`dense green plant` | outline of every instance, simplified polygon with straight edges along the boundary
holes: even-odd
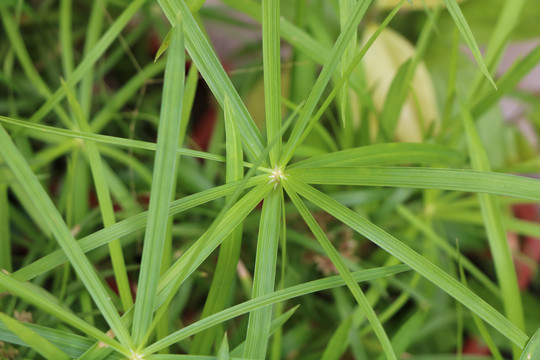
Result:
[[[455,0],[413,3],[422,11],[400,12],[411,5],[404,1],[341,0],[337,1],[222,0],[223,8],[202,7],[205,0],[97,1],[77,5],[70,0],[32,5],[14,0],[0,4],[2,20],[2,91],[0,125],[0,290],[0,341],[15,344],[24,358],[69,359],[295,358],[354,359],[397,358],[405,352],[436,359],[461,351],[464,334],[478,334],[489,347],[493,358],[502,359],[501,350],[517,359],[540,324],[539,302],[533,293],[520,293],[506,231],[538,235],[539,225],[517,221],[509,212],[510,205],[525,201],[540,202],[540,180],[509,174],[512,169],[539,170],[535,152],[521,145],[521,136],[499,120],[497,101],[515,91],[516,84],[540,61],[540,46],[518,61],[498,80],[492,76],[527,7],[527,0],[503,0],[492,32],[485,36],[486,52],[483,57],[464,14]],[[254,120],[247,106],[258,102],[258,70],[228,76],[210,44],[204,28],[204,18],[249,28],[249,23],[223,15],[233,8],[262,23],[262,94],[261,119]],[[208,151],[190,150],[186,144],[199,74],[222,110],[222,119],[213,130]],[[403,47],[386,92],[380,97],[367,57],[383,39],[390,49],[404,42],[388,24],[421,24],[407,29],[416,47]],[[155,62],[137,45],[151,29],[164,39]],[[494,267],[486,270],[460,252],[489,245]],[[500,139],[514,156],[494,156],[489,144]],[[282,65],[282,40],[290,45],[292,67]],[[459,56],[460,40],[466,44],[476,64]],[[22,312],[32,312],[35,324],[20,322]],[[164,71],[163,86],[149,81]],[[538,350],[532,340],[523,356]],[[415,115],[403,118],[402,109],[412,108]],[[438,76],[432,84],[425,63]],[[6,343],[1,356],[15,356]],[[513,136],[485,129],[497,126]],[[144,210],[145,193],[149,193],[148,210]]]

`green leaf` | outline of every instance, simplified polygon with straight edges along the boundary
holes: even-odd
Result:
[[[74,66],[74,50],[72,36],[72,0],[62,0],[60,3],[60,17],[59,21],[60,39],[60,44],[62,51],[61,53],[64,76],[65,77],[69,76],[73,70]]]
[[[109,28],[79,65],[65,81],[71,87],[78,83],[87,72],[101,57],[106,50],[117,37],[133,16],[147,0],[133,0]],[[46,116],[52,108],[56,106],[62,99],[66,95],[61,87],[54,92],[40,108],[38,111],[34,112],[29,121],[32,122],[38,122]]]
[[[531,360],[540,358],[540,327],[536,332],[529,340],[520,358],[520,360]]]
[[[29,323],[24,325],[35,333],[44,338],[67,354],[68,355],[73,358],[77,358],[87,350],[94,342],[91,338],[85,337],[80,335],[76,335],[68,331],[49,328],[44,326]],[[19,338],[2,323],[0,321],[0,341],[23,346],[29,346]]]
[[[330,167],[322,167],[318,168],[307,168],[286,170],[285,174],[306,183],[313,184],[345,185],[383,186],[463,191],[503,195],[533,200],[540,201],[540,181],[535,179],[512,175],[483,171],[402,167],[360,167],[356,168]]]
[[[331,51],[332,49],[321,42],[315,39],[305,31],[290,22],[283,16],[280,21],[281,36],[295,49],[301,52],[319,64],[323,65],[329,62],[332,54]],[[261,22],[262,9],[260,4],[251,0],[221,0],[225,3],[235,9],[247,15],[257,21]],[[362,99],[371,110],[374,110],[372,102],[361,82],[358,74],[351,71],[350,84],[362,97]],[[395,16],[394,10],[389,17]]]
[[[191,64],[185,80],[184,92],[182,100],[182,107],[178,140],[179,145],[183,144],[185,139],[196,93],[199,73],[195,65]],[[163,250],[163,257],[161,263],[161,273],[164,273],[170,266],[173,258],[174,222],[174,217],[168,217],[166,235]],[[167,313],[156,326],[156,337],[161,338],[169,334],[170,330],[169,317]],[[177,187],[178,176],[173,177],[172,190],[170,201],[174,201]],[[181,157],[176,155],[175,165],[175,169],[179,169],[181,164]],[[160,353],[165,354],[170,353],[170,349],[162,349]]]
[[[165,74],[157,142],[147,224],[146,228],[134,313],[132,332],[135,344],[140,348],[145,345],[141,341],[145,332],[151,324],[158,280],[161,272],[161,263],[163,256],[163,249],[166,236],[168,217],[168,210],[173,189],[173,183],[176,176],[176,154],[181,124],[182,104],[185,76],[185,56],[183,23],[182,16],[178,13],[171,41]]]
[[[322,116],[332,103],[334,99],[340,92],[343,87],[350,81],[351,86],[360,82],[352,80],[356,80],[354,71],[360,63],[366,53],[374,42],[398,12],[403,3],[403,0],[386,16],[384,20],[362,48],[354,57],[346,69],[342,72],[341,77],[338,81],[334,82],[334,86],[329,95],[325,99],[324,103],[319,108],[316,114],[310,119],[306,128],[300,137],[292,152],[295,153],[312,129],[318,127],[322,130],[321,126],[318,122]],[[361,99],[371,111],[375,112],[371,97],[368,96]],[[362,95],[362,90],[355,88],[356,91]]]
[[[26,193],[24,189],[14,178],[7,168],[6,170],[2,171],[2,176],[9,172],[10,178],[13,177],[13,182],[10,186],[10,189],[15,196],[21,204],[22,207],[29,217],[37,227],[44,236],[48,237],[52,237],[51,231],[46,223],[46,221],[43,216],[34,206],[32,198]]]
[[[399,68],[391,84],[387,94],[385,100],[379,119],[382,133],[388,141],[395,138],[395,131],[404,102],[405,103],[407,96],[410,92],[414,75],[417,68],[425,53],[435,27],[439,14],[438,7],[433,14],[429,14],[428,18],[421,32],[414,51],[414,56],[402,64]]]
[[[163,339],[157,341],[143,351],[143,355],[153,353],[164,347],[171,345],[205,329],[255,309],[274,304],[275,303],[311,293],[345,285],[345,282],[340,275],[326,278],[304,283],[271,293],[245,302],[234,306],[187,326]],[[409,269],[409,267],[404,265],[397,265],[360,271],[352,274],[354,279],[358,282],[371,280],[400,273]]]
[[[107,183],[101,156],[95,143],[91,142],[86,144],[84,149],[91,167],[92,174],[104,225],[106,227],[113,225],[116,221],[111,197],[109,187]],[[133,303],[125,262],[120,241],[117,238],[108,244],[116,282],[118,287],[124,312],[133,304]],[[91,130],[87,120],[82,110],[73,93],[62,80],[63,85],[71,107],[73,115],[77,123],[78,127],[90,132]]]
[[[0,271],[3,269],[9,272],[12,271],[11,245],[10,226],[10,218],[8,192],[8,186],[5,184],[0,184],[0,213],[2,213],[0,220],[0,229],[4,229],[0,233]],[[2,170],[0,173],[4,173]]]
[[[478,194],[480,206],[498,280],[500,285],[501,293],[506,315],[512,322],[522,330],[525,330],[525,325],[523,309],[517,277],[514,264],[505,229],[500,204],[497,197],[485,194]],[[483,171],[490,171],[491,169],[488,158],[472,119],[468,111],[462,106],[461,112],[467,136],[469,151],[473,169]],[[516,359],[520,352],[518,348],[514,347],[514,356]]]
[[[217,355],[217,359],[220,360],[229,360],[230,358],[229,353],[229,349],[227,335],[225,332]]]
[[[330,53],[329,58],[325,63],[321,72],[302,110],[285,147],[280,162],[279,166],[285,166],[292,157],[296,148],[300,144],[304,131],[308,125],[313,112],[325,89],[339,63],[341,58],[358,26],[364,15],[371,4],[371,0],[360,0],[352,10],[346,25],[344,27],[344,31],[340,34],[333,47]]]
[[[0,8],[0,14],[7,38],[16,55],[19,62],[25,73],[26,77],[40,95],[44,98],[50,100],[51,98],[51,91],[36,69],[24,41],[18,25],[15,21],[13,16],[9,12],[7,8]],[[56,113],[65,125],[69,125],[70,123],[69,117],[62,107],[56,106],[54,109]]]
[[[512,323],[483,300],[431,262],[394,237],[343,205],[317,190],[289,176],[288,180],[293,188],[304,197],[376,244],[389,253],[403,262],[474,312],[480,317],[517,345],[523,347],[527,339],[526,335]]]
[[[465,157],[460,153],[444,146],[422,143],[385,143],[344,150],[318,156],[291,164],[287,169],[299,168],[329,166],[363,166],[384,165],[407,164],[434,164],[451,166],[460,165],[465,161]]]
[[[176,14],[180,11],[183,17],[186,42],[186,48],[201,74],[219,103],[223,106],[225,97],[228,97],[234,110],[237,115],[238,126],[244,143],[245,149],[250,160],[258,159],[264,148],[261,134],[227,75],[220,62],[186,5],[183,1],[157,0],[170,22],[174,24]]]
[[[12,318],[1,312],[0,313],[0,320],[14,333],[29,346],[37,352],[47,359],[57,360],[71,359],[68,355],[44,338],[32,330],[23,323]]]
[[[341,88],[339,97],[340,113],[343,128],[348,128],[349,131],[345,131],[344,146],[348,148],[352,142],[351,137],[353,133],[352,128],[353,125],[350,111],[349,96],[349,85],[347,80]],[[340,66],[340,76],[347,76],[347,69],[352,63],[357,47],[357,35],[355,32],[350,40],[343,54]],[[341,31],[344,31],[347,24],[347,20],[357,1],[355,0],[339,0],[339,9],[340,25]]]
[[[92,130],[97,133],[101,131],[108,123],[112,119],[119,113],[122,109],[137,93],[141,91],[148,82],[157,75],[162,73],[166,65],[166,60],[161,60],[147,65],[146,65],[135,74],[119,89],[109,98],[107,100],[103,107],[93,117],[91,124]]]
[[[4,158],[15,176],[28,194],[33,200],[35,206],[43,216],[55,238],[63,249],[75,270],[94,300],[101,313],[122,343],[127,346],[131,346],[131,339],[127,330],[121,321],[118,313],[111,302],[103,284],[95,272],[90,262],[75,240],[69,229],[51,200],[22,155],[15,146],[4,128],[0,125],[0,153]]]
[[[220,247],[218,260],[215,270],[214,276],[201,316],[203,318],[215,313],[224,309],[228,301],[229,297],[223,293],[223,289],[230,289],[233,284],[241,249],[243,228],[240,224],[222,243]],[[227,182],[240,181],[243,177],[242,154],[242,147],[233,110],[227,97],[224,110],[226,133],[226,150],[227,154],[226,171],[226,178]],[[191,345],[190,350],[190,354],[206,354],[210,353],[211,346],[217,334],[217,329],[215,328],[200,333],[195,336]]]
[[[180,286],[185,280],[195,269],[224,239],[253,209],[264,197],[275,184],[269,182],[253,190],[233,206],[242,191],[252,178],[252,176],[267,156],[269,151],[273,144],[274,139],[264,150],[260,157],[237,187],[232,195],[228,200],[206,233],[174,264],[162,278],[158,287],[159,292],[156,307],[165,304],[155,318],[158,319],[165,314],[167,306],[172,300],[176,292]],[[280,136],[287,129],[291,121],[294,119],[296,112],[294,112],[285,123],[280,132]],[[145,338],[149,337],[155,325],[155,321],[147,331]],[[271,169],[262,169],[271,173]],[[264,177],[268,181],[268,176]]]
[[[270,327],[270,335],[272,335],[281,328],[284,324],[294,313],[300,305],[297,305],[273,320]],[[230,352],[230,356],[235,357],[239,357],[243,354],[245,346],[245,341],[244,341],[234,349]]]
[[[311,214],[306,206],[295,192],[294,186],[290,186],[286,180],[284,185],[289,196],[314,235],[336,268],[344,279],[348,287],[358,304],[360,308],[368,320],[380,342],[383,348],[385,354],[388,359],[397,359],[393,350],[388,337],[381,323],[359,285],[354,280],[350,272],[340,254],[334,247],[315,219]]]
[[[169,304],[181,285],[216,248],[251,212],[260,202],[272,188],[272,184],[264,183],[253,189],[231,207],[224,207],[225,211],[213,222],[211,226],[161,277],[157,288],[157,292],[154,307],[156,308],[164,304]],[[145,340],[149,337],[158,319],[164,314],[160,311],[156,316],[153,323],[146,331]],[[246,179],[240,182],[240,186],[244,186]],[[159,310],[167,310],[165,306]]]
[[[495,89],[497,89],[496,85],[490,74],[484,61],[482,55],[470,28],[459,6],[455,0],[444,0],[448,10],[461,34],[465,40],[483,74],[488,79]]]
[[[540,61],[540,44],[498,79],[497,84],[498,91],[492,91],[482,96],[477,100],[473,102],[473,106],[471,110],[471,114],[474,118],[478,118],[499,101],[501,97],[506,95],[510,92],[514,90],[517,85],[533,68],[537,66]]]
[[[147,223],[148,212],[144,212],[119,222],[112,226],[98,231],[79,240],[78,243],[83,252],[88,252],[101,246],[106,244],[114,239],[130,234],[145,227]],[[238,186],[240,182],[236,182],[216,187],[175,201],[170,206],[168,216],[174,215],[190,209],[194,207],[225,196],[234,192]],[[63,250],[57,250],[48,255],[17,271],[12,276],[20,281],[27,281],[36,277],[69,260]],[[261,175],[253,178],[248,181],[244,187],[248,188],[264,183],[268,181],[267,175]]]
[[[401,65],[397,71],[388,90],[381,113],[378,120],[381,125],[380,130],[380,134],[385,141],[392,141],[395,137],[395,131],[403,105],[406,99],[410,89],[412,76],[413,76],[416,63],[410,58]]]
[[[154,62],[156,62],[166,50],[169,46],[170,45],[171,37],[174,27],[170,27],[172,28],[167,32],[166,36],[155,55]]]
[[[492,355],[495,360],[502,360],[503,358],[495,344],[490,334],[487,329],[482,320],[480,320],[476,314],[472,313],[473,320],[482,338],[488,347]],[[462,282],[464,286],[468,287],[467,281],[460,258],[458,262],[459,274]],[[459,253],[459,242],[457,242],[457,250]]]
[[[512,33],[519,23],[524,8],[527,3],[527,0],[513,0],[511,1],[504,1],[504,5],[499,11],[499,15],[495,27],[491,29],[491,36],[486,48],[485,57],[485,61],[487,65],[487,69],[491,72],[496,71],[497,68],[504,53],[505,47]],[[477,77],[471,88],[470,96],[476,97],[481,85],[481,77]]]
[[[38,124],[34,124],[24,121],[0,115],[0,121],[9,124],[31,129],[28,135],[33,136],[44,141],[44,133],[48,134],[61,135],[59,136],[93,141],[98,143],[134,149],[156,151],[156,144],[148,142],[106,135],[98,134],[82,131],[77,131],[64,129]],[[177,148],[176,153],[180,155],[223,162],[225,161],[225,157],[196,150]],[[252,164],[245,164],[249,166]]]
[[[415,338],[414,334],[417,334],[425,323],[427,312],[421,310],[416,312],[407,319],[404,322],[392,337],[391,343],[397,354],[403,354],[409,345],[414,342]],[[385,360],[382,356],[377,359],[380,360]]]
[[[86,57],[93,52],[99,40],[105,18],[105,14],[107,1],[101,2],[93,2],[89,16],[85,39],[84,43],[83,56]],[[90,116],[93,94],[94,84],[94,63],[88,67],[83,76],[79,88],[79,99],[84,117],[87,118]]]
[[[269,144],[277,135],[279,139],[275,145],[271,148],[269,153],[271,166],[275,166],[278,162],[281,151],[281,137],[280,133],[281,127],[281,64],[280,41],[280,0],[263,0],[262,3],[263,10],[262,15],[262,35],[263,57],[264,91],[267,138]]]
[[[279,180],[274,180],[278,186],[264,200],[258,235],[252,295],[252,299],[274,292],[277,262],[277,255],[281,224],[281,206],[282,190],[277,181]],[[266,358],[266,353],[272,314],[272,307],[268,306],[251,312],[249,317],[244,358],[261,359]]]
[[[325,349],[321,357],[321,360],[339,360],[345,351],[347,347],[348,343],[348,334],[351,329],[352,322],[352,318],[350,315],[347,319],[340,324],[332,336]]]
[[[500,290],[492,280],[487,276],[472,262],[458,253],[454,247],[450,245],[448,241],[437,234],[432,227],[431,227],[424,221],[405,206],[401,205],[397,207],[397,213],[408,221],[411,225],[422,233],[435,245],[440,248],[449,256],[456,261],[459,260],[462,265],[476,280],[482,284],[496,297],[500,297]]]
[[[115,340],[109,337],[98,329],[76,316],[72,312],[53,301],[50,295],[43,290],[33,285],[20,282],[1,272],[0,273],[0,288],[4,291],[8,290],[12,294],[56,317],[86,334],[124,354],[130,354],[129,350]]]

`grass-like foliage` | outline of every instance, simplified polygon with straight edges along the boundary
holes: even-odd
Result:
[[[324,0],[224,0],[206,5],[204,0],[35,1],[9,0],[0,3],[0,359],[330,359],[469,358],[466,342],[480,344],[496,359],[537,356],[540,313],[537,257],[520,249],[519,235],[531,242],[540,231],[533,216],[523,220],[511,213],[516,204],[525,203],[534,210],[540,200],[540,181],[522,174],[540,172],[538,152],[513,123],[504,120],[498,101],[512,96],[529,105],[530,135],[536,136],[540,109],[530,93],[517,90],[520,82],[540,61],[540,46],[516,60],[502,76],[498,69],[509,44],[532,36],[538,6],[523,0],[418,1]],[[227,61],[241,67],[227,72],[210,39],[217,33],[242,43]],[[525,284],[518,266],[533,272]]]

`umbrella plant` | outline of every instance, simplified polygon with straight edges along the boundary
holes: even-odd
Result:
[[[538,289],[520,290],[515,265],[520,256],[508,241],[512,234],[534,237],[540,227],[512,216],[512,205],[540,202],[540,180],[515,174],[538,171],[537,153],[516,129],[502,121],[498,105],[540,61],[540,46],[518,60],[502,76],[495,76],[506,47],[532,5],[523,0],[504,1],[493,15],[494,29],[482,38],[487,50],[481,52],[467,15],[478,11],[466,1],[394,1],[344,0],[336,1],[222,0],[219,8],[200,0],[98,1],[78,5],[69,0],[32,5],[13,0],[0,5],[3,30],[0,135],[0,268],[0,356],[57,359],[228,359],[397,358],[402,356],[440,358],[464,351],[463,339],[482,339],[493,358],[528,356],[538,350],[533,334],[540,324]],[[255,72],[226,71],[206,33],[205,20],[221,21],[224,26],[261,29],[261,37],[238,53],[258,50]],[[196,92],[205,87],[218,113],[208,144],[196,144],[193,125],[200,100]],[[154,60],[142,52],[140,43],[159,35],[162,40]],[[44,35],[24,29],[35,24]],[[22,321],[22,314],[32,314],[33,322]],[[498,151],[503,146],[513,157]],[[484,248],[491,256],[478,256]],[[245,17],[229,16],[233,10]]]

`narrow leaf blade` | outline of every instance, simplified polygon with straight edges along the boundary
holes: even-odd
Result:
[[[143,335],[151,324],[157,286],[161,270],[161,264],[167,228],[168,212],[175,176],[176,152],[181,124],[182,104],[185,75],[185,63],[184,34],[182,17],[179,13],[176,19],[176,23],[173,31],[165,73],[162,103],[161,107],[152,184],[148,214],[148,222],[145,235],[138,286],[138,290],[135,305],[133,326],[132,330],[134,342],[140,346]]]

